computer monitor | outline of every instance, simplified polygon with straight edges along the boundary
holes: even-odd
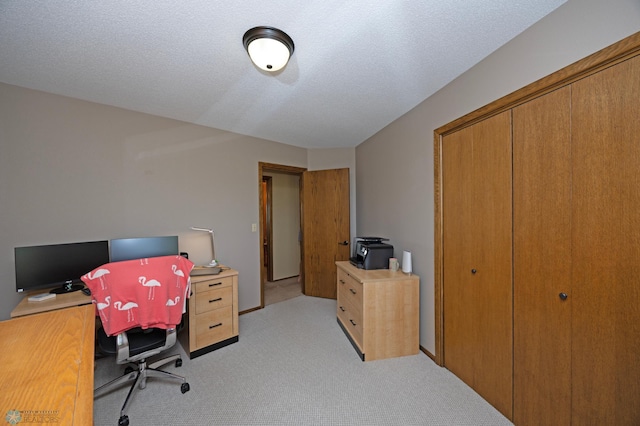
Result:
[[[179,254],[178,240],[178,236],[162,236],[160,237],[144,237],[136,238],[116,239],[110,240],[110,247],[111,261],[115,262],[143,258],[145,258]]]
[[[49,245],[14,247],[16,283],[16,291],[21,292],[54,287],[51,293],[62,293],[79,290],[84,287],[81,283],[81,276],[104,264],[109,262],[109,248],[108,241],[96,241]]]

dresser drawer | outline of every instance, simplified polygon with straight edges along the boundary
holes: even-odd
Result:
[[[227,306],[231,306],[233,302],[233,288],[229,286],[198,293],[195,300],[195,311],[197,315]]]
[[[351,298],[347,297],[343,294],[338,297],[338,310],[343,312],[348,311],[350,316],[356,321],[357,320],[360,324],[362,321],[362,313],[363,309],[361,304],[355,304]]]
[[[338,291],[339,297],[345,300],[349,300],[353,305],[358,307],[362,307],[363,303],[363,284],[344,272],[338,274]]]
[[[196,336],[196,347],[200,348],[220,341],[228,338],[233,335],[233,324],[232,307],[228,306],[202,314],[197,315]]]
[[[338,300],[337,315],[340,320],[358,346],[363,350],[363,334],[362,313],[360,308],[355,306],[347,300]]]
[[[233,279],[232,275],[227,277],[217,278],[208,279],[201,281],[193,283],[192,279],[192,288],[193,292],[197,294],[203,292],[226,287],[231,287],[233,284]]]
[[[347,280],[349,279],[349,275],[344,271],[338,268],[337,273],[337,280],[338,290],[339,292],[340,288],[345,288],[346,286]]]

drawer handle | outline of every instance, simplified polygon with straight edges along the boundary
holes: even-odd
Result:
[[[356,293],[356,291],[355,290],[351,288],[350,291],[351,293],[355,295]]]
[[[217,286],[222,284],[222,282],[219,282],[215,283],[209,284],[209,287]]]
[[[220,323],[213,325],[209,326],[209,329],[212,329],[217,327],[222,326],[222,323]]]
[[[344,285],[345,283],[345,281],[341,279],[340,278],[340,283]]]
[[[217,302],[222,300],[221,296],[220,298],[212,299],[214,300],[209,300],[209,303],[212,303]]]
[[[341,306],[338,308],[343,312],[347,311]]]
[[[358,325],[351,319],[349,320],[353,326],[354,326]]]

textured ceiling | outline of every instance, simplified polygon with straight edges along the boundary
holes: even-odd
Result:
[[[369,138],[567,0],[375,0],[279,0],[179,0],[0,0],[0,82],[152,114],[293,145],[310,148],[353,147]],[[243,32],[258,25],[276,26],[291,35],[296,49],[287,67],[277,74],[265,73],[252,65],[242,45]]]

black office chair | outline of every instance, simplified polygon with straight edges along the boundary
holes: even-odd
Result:
[[[132,382],[128,393],[120,412],[119,426],[129,426],[129,419],[125,412],[135,388],[145,389],[147,379],[151,377],[162,378],[173,378],[182,381],[180,390],[183,394],[190,390],[190,386],[184,377],[161,370],[157,368],[175,361],[175,366],[179,368],[182,364],[181,356],[177,354],[158,360],[148,365],[146,361],[149,357],[156,355],[174,346],[176,342],[177,328],[171,328],[166,330],[158,329],[152,329],[144,330],[137,328],[121,333],[116,336],[107,336],[102,326],[97,333],[98,349],[106,355],[115,355],[117,364],[135,364],[135,366],[127,366],[123,375],[95,389],[94,398],[101,396],[127,383]]]
[[[189,273],[193,266],[192,262],[180,256],[167,256],[161,257],[108,263],[81,277],[90,290],[102,325],[97,332],[98,351],[107,355],[115,355],[117,364],[132,364],[126,368],[123,375],[95,389],[94,399],[131,381],[130,388],[121,410],[118,425],[123,426],[129,425],[129,417],[125,414],[133,392],[137,389],[145,389],[148,378],[170,378],[179,380],[181,384],[180,390],[183,394],[191,389],[185,378],[159,369],[163,365],[174,362],[176,367],[180,367],[182,363],[181,355],[177,354],[147,364],[148,359],[165,351],[175,345],[177,338],[177,333],[184,309],[184,302],[190,293]]]

